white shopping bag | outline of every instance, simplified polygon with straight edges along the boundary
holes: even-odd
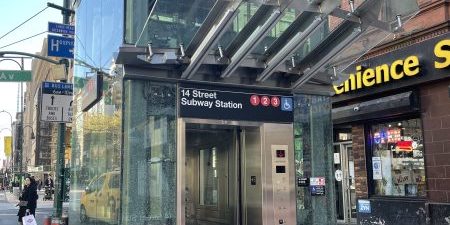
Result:
[[[34,216],[32,215],[27,215],[23,217],[22,218],[23,225],[37,225],[37,223]]]

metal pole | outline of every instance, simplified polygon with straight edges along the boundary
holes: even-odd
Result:
[[[8,180],[9,182],[12,186],[12,181],[14,181],[14,156],[15,152],[13,147],[14,145],[12,140],[13,134],[13,128],[12,115],[8,112],[4,110],[1,110],[0,113],[5,113],[9,115],[10,119],[10,127],[9,129],[11,133],[11,140],[10,144],[11,150],[11,161],[10,165],[11,169],[10,173],[8,173],[8,175],[11,174],[11,176],[12,180],[11,181],[8,176]],[[8,168],[5,169],[8,170]],[[3,129],[0,131],[1,132]],[[5,127],[4,129],[6,129]]]
[[[58,132],[58,140],[56,156],[56,168],[55,191],[54,208],[53,217],[61,221],[64,197],[64,187],[65,183],[64,170],[64,164],[65,142],[65,130],[66,128],[65,123],[59,123]],[[63,24],[69,24],[69,19],[70,13],[65,10],[62,10],[63,18]],[[68,74],[69,66],[68,61],[66,58],[64,62],[65,67],[64,70],[65,76],[65,80],[60,81],[65,83],[68,78]],[[67,9],[69,6],[69,0],[64,0],[63,8]]]
[[[22,167],[23,165],[23,119],[23,112],[24,114],[23,105],[23,82],[21,82],[20,85],[20,117],[19,136],[19,147],[20,145],[19,154],[19,167],[20,165],[19,172],[19,188],[20,194],[22,191],[23,169]],[[24,60],[25,59],[21,58],[21,70],[24,70]]]

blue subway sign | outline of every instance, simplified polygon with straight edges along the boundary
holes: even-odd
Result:
[[[48,25],[48,32],[53,33],[61,34],[66,35],[75,35],[75,26],[70,25],[66,24],[55,23],[53,22],[49,22]]]
[[[74,39],[72,38],[64,37],[60,36],[48,35],[48,56],[67,58],[73,59],[74,57]]]

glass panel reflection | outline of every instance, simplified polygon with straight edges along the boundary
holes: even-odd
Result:
[[[425,188],[426,184],[423,139],[422,128],[420,119],[410,119],[412,120],[394,121],[373,125],[371,129],[372,156],[373,170],[373,180],[375,195],[386,196],[426,196]]]
[[[200,150],[200,205],[217,205],[218,180],[217,173],[216,163],[217,157],[217,152],[215,146],[214,148],[205,150]]]
[[[103,97],[98,104],[85,113],[81,112],[81,103],[82,99],[79,95],[75,97],[77,105],[74,118],[77,120],[73,129],[71,171],[71,192],[69,208],[69,215],[72,224],[77,225],[118,224],[120,200],[120,164],[121,134],[121,115],[122,107],[121,96],[122,92],[121,85],[121,77],[107,78],[105,76],[103,93]]]
[[[209,12],[216,1],[214,0],[194,0],[190,1],[182,0],[162,0],[158,1],[152,0],[126,0],[127,9],[126,16],[126,33],[125,42],[140,46],[146,46],[150,41],[155,48],[178,48],[180,43],[188,44],[203,23]]]
[[[278,38],[285,32],[294,21],[300,13],[300,11],[292,8],[288,8],[283,12],[283,16],[282,17],[277,23],[273,29],[269,33],[260,44],[253,52],[255,54],[264,54],[265,50],[271,46],[275,41]]]
[[[186,225],[198,225],[205,224],[230,225],[235,224],[232,208],[235,207],[235,196],[231,193],[236,193],[236,185],[230,174],[235,174],[236,170],[233,163],[229,157],[236,151],[235,147],[236,135],[234,128],[213,125],[197,124],[192,124],[188,123],[186,126],[186,162],[185,166],[186,175],[185,198],[185,213]]]
[[[248,2],[243,2],[238,8],[236,17],[235,17],[233,22],[232,24],[225,33],[220,39],[218,43],[220,45],[228,48],[229,46],[232,42],[238,35],[249,21],[255,14],[260,6],[260,4]]]

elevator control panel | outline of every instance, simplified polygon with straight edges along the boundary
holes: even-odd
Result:
[[[289,169],[288,149],[288,145],[271,145],[272,157],[272,171],[273,191],[274,213],[274,224],[283,224],[294,225],[296,221],[289,221],[287,220],[290,209],[290,202],[291,198],[290,194]]]

